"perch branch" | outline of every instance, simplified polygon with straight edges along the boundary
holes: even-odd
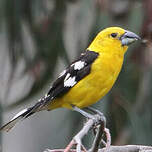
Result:
[[[102,136],[104,132],[104,124],[101,124],[98,128],[98,130],[95,138],[91,149],[90,148],[90,152],[94,152],[98,151],[98,148],[100,144],[102,137]]]
[[[106,140],[106,142],[102,141],[105,143],[106,148],[109,147],[110,147],[111,143],[111,137],[108,129],[104,127],[106,126],[106,120],[104,116],[101,117],[101,116],[97,114],[95,115],[94,116],[95,119],[90,119],[85,123],[83,127],[76,135],[64,150],[62,150],[61,151],[66,152],[70,152],[75,150],[71,148],[74,146],[76,146],[76,150],[74,151],[78,152],[82,152],[80,151],[87,152],[86,148],[83,146],[82,141],[81,143],[83,137],[87,134],[88,134],[89,130],[94,129],[92,128],[96,128],[97,130],[97,132],[92,146],[90,150],[88,151],[93,152],[97,152],[103,136],[103,134],[105,134]],[[60,151],[60,150],[54,150],[54,152],[56,152]],[[48,150],[45,152],[49,152],[49,150]]]
[[[106,152],[151,152],[152,150],[152,146],[135,145],[126,145],[122,146],[110,146],[109,148]],[[65,149],[60,149],[50,150],[48,149],[43,152],[63,152],[64,150]],[[102,148],[104,149],[99,149],[98,152],[105,152],[106,149],[107,148]],[[76,152],[76,150],[74,149],[70,149],[70,151],[68,152]]]

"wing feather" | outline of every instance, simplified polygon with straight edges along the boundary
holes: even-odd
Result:
[[[80,57],[69,65],[60,75],[56,81],[53,84],[48,93],[48,95],[49,95],[54,98],[63,96],[67,91],[68,91],[82,79],[89,74],[91,70],[91,66],[94,61],[98,56],[98,53],[97,53],[93,51],[84,51],[86,52],[82,53]],[[65,85],[67,81],[69,85]]]

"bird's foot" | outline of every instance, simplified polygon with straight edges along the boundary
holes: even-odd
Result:
[[[106,124],[106,119],[103,113],[96,109],[91,107],[87,107],[86,109],[93,113],[95,113],[91,116],[95,117],[96,121],[100,123],[102,122],[104,125],[105,128]]]

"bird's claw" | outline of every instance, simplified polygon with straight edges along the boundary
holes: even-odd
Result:
[[[94,121],[94,128],[95,128],[102,123],[101,122],[103,123],[105,129],[106,123],[106,119],[104,115],[101,115],[97,114],[95,115],[91,115],[94,117],[90,118]]]

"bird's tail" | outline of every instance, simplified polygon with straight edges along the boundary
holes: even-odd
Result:
[[[44,98],[40,99],[38,103],[37,103],[33,106],[29,108],[24,109],[18,113],[6,124],[0,128],[0,131],[7,131],[7,132],[12,128],[14,127],[17,122],[23,120],[27,118],[36,112],[44,110],[44,102],[46,101],[45,99],[47,98]]]

